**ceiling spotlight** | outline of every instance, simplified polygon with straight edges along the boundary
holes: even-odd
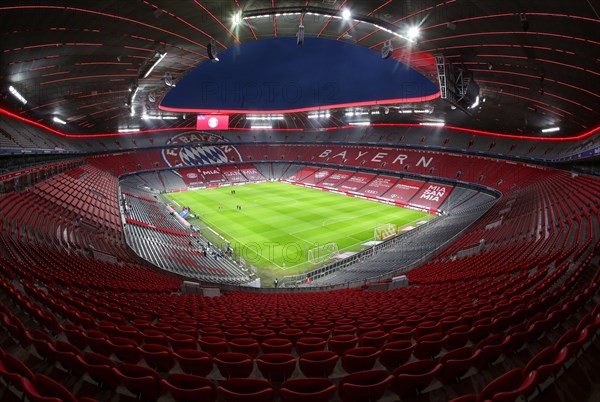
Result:
[[[238,25],[241,21],[241,12],[239,12],[234,15],[233,20],[234,25]]]
[[[156,59],[152,65],[150,67],[145,73],[140,75],[143,78],[147,78],[158,64],[167,56],[167,52],[161,53],[157,52],[154,57]]]
[[[352,15],[350,10],[348,9],[344,9],[342,12],[342,17],[344,20],[348,20],[350,19]]]
[[[9,86],[9,90],[14,97],[15,97],[24,104],[27,104],[27,100],[17,91],[17,89],[12,86]]]
[[[409,28],[407,34],[409,39],[413,40],[417,38],[419,35],[420,34],[420,30],[418,26],[414,26]]]
[[[54,122],[65,125],[66,123],[67,122],[63,120],[58,117],[54,116],[53,119]]]
[[[560,131],[560,127],[549,127],[551,128],[541,129],[542,133],[547,133],[556,132]]]
[[[206,46],[207,54],[210,60],[214,62],[218,62],[219,60],[218,56],[217,58],[217,53],[215,47],[216,46],[212,43],[210,43]]]
[[[262,123],[264,124],[253,124],[251,125],[251,129],[271,129],[273,128],[272,125],[266,124]]]
[[[135,99],[138,93],[139,89],[139,87],[135,87],[135,89],[132,96],[131,97],[131,103],[135,102]]]

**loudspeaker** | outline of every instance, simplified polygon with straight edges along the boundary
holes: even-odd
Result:
[[[382,59],[387,59],[392,55],[393,51],[391,40],[384,42],[384,44],[381,50],[381,55]]]
[[[208,57],[214,62],[218,62],[219,60],[217,56],[217,52],[212,43],[208,43],[206,48]]]
[[[303,44],[304,40],[304,26],[302,25],[300,25],[298,30],[297,39],[297,45],[300,46]]]
[[[163,81],[166,86],[170,87],[174,87],[175,85],[173,77],[171,73],[170,72],[166,72],[163,77]]]

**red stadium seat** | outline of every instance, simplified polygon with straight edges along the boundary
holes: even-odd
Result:
[[[145,343],[150,343],[168,346],[168,340],[165,334],[155,329],[146,329],[141,332],[142,337]]]
[[[265,328],[261,328],[263,329],[257,329],[251,332],[250,336],[256,340],[261,344],[264,340],[277,337],[277,334],[271,329]]]
[[[168,372],[175,364],[175,359],[171,350],[171,349],[165,346],[156,344],[146,344],[138,348],[141,355],[149,367],[153,368],[159,372]]]
[[[273,400],[274,388],[268,381],[257,379],[233,378],[224,381],[217,389],[217,393],[227,402],[269,402]]]
[[[382,328],[381,324],[380,324],[376,321],[367,321],[369,322],[364,322],[358,325],[357,328],[357,334],[359,337],[366,333],[376,331],[380,331]]]
[[[441,350],[443,346],[444,342],[444,337],[438,332],[425,335],[417,339],[413,352],[414,356],[420,359],[427,359],[435,357]]]
[[[37,353],[45,360],[52,362],[56,361],[56,352],[54,342],[51,337],[47,334],[38,330],[34,330],[31,332],[32,342]]]
[[[437,375],[437,378],[443,383],[449,383],[457,381],[457,379],[468,371],[470,367],[474,366],[479,357],[480,351],[473,351],[471,347],[462,347],[448,352],[441,357],[438,362],[443,365],[440,371]]]
[[[119,379],[112,370],[116,366],[114,361],[107,357],[93,352],[83,353],[83,355],[75,357],[89,375],[94,380],[101,386],[115,389],[119,382]]]
[[[402,397],[411,394],[418,393],[428,386],[433,379],[442,370],[442,364],[436,363],[432,360],[419,360],[417,361],[411,362],[397,368],[393,373],[394,381],[393,379],[392,388],[395,393]]]
[[[112,352],[117,358],[123,362],[133,364],[138,363],[141,358],[140,350],[138,349],[139,345],[135,340],[116,336],[109,340],[108,342],[112,350]]]
[[[371,370],[353,373],[346,376],[341,379],[338,389],[341,400],[345,402],[376,401],[382,397],[386,389],[395,377],[388,375],[384,370]]]
[[[296,358],[290,354],[280,353],[268,353],[257,357],[256,360],[257,367],[265,378],[273,382],[278,381],[283,381],[291,377],[296,367]]]
[[[281,338],[272,338],[264,341],[261,346],[264,353],[291,353],[294,346],[291,341],[292,340]]]
[[[306,337],[316,337],[321,338],[326,341],[327,340],[328,340],[331,334],[331,330],[329,328],[321,327],[310,327],[312,328],[308,328],[305,332]]]
[[[537,372],[535,370],[527,374],[522,372],[522,376],[519,382],[511,382],[517,380],[511,372],[504,374],[510,378],[506,379],[500,380],[501,377],[496,380],[501,381],[506,381],[506,384],[498,384],[498,389],[491,390],[495,392],[491,398],[492,402],[504,402],[515,401],[520,396],[527,398],[534,392],[536,387],[539,383]],[[506,385],[505,390],[500,389]],[[488,393],[483,395],[486,397],[490,394]],[[483,393],[491,384],[482,391]]]
[[[173,398],[178,401],[213,401],[216,397],[216,389],[214,383],[210,380],[206,378],[188,374],[174,373],[161,380],[161,384],[164,391],[170,392]]]
[[[66,342],[59,340],[55,341],[55,348],[56,358],[60,365],[68,371],[77,374],[83,374],[83,368],[75,357],[80,355],[80,350],[76,347]]]
[[[220,353],[227,352],[228,350],[228,343],[223,338],[212,336],[204,336],[197,341],[200,346],[201,350],[211,354],[213,357]]]
[[[338,355],[342,355],[345,351],[351,349],[355,347],[358,341],[357,337],[353,335],[345,334],[347,335],[340,335],[332,336],[328,341],[328,349],[338,354]]]
[[[21,386],[28,400],[32,402],[77,402],[77,398],[72,393],[59,383],[44,375],[40,374],[35,374],[33,380],[23,377],[21,380]]]
[[[25,364],[11,354],[7,353],[0,357],[0,375],[7,383],[19,388],[22,386],[21,379],[26,378],[33,382],[34,378],[34,374]]]
[[[414,344],[409,340],[401,340],[399,341],[389,342],[382,347],[379,359],[380,363],[385,366],[389,370],[393,370],[408,361],[414,349]]]
[[[215,356],[213,360],[222,376],[226,378],[245,378],[249,377],[253,369],[253,359],[248,355],[243,353],[227,352],[223,352]]]
[[[243,328],[230,328],[225,331],[224,335],[226,340],[230,341],[234,339],[241,338],[248,338],[249,336],[249,331]]]
[[[288,339],[295,345],[298,339],[302,338],[304,335],[304,331],[303,331],[299,329],[291,328],[287,328],[289,329],[284,329],[279,332],[279,337],[284,339]]]
[[[195,349],[197,346],[197,341],[195,337],[191,335],[174,332],[169,335],[167,335],[167,339],[174,352],[180,349]]]
[[[109,342],[108,336],[102,332],[91,329],[89,329],[86,335],[86,342],[91,349],[96,353],[101,354],[105,356],[110,356],[112,352],[112,348]]]
[[[349,373],[353,373],[372,369],[381,352],[374,347],[370,346],[359,347],[346,350],[343,354],[341,360],[341,364],[345,371]]]
[[[336,391],[336,387],[330,380],[322,378],[299,378],[285,381],[281,386],[280,390],[281,400],[284,402],[327,402],[332,398]]]
[[[81,350],[85,349],[87,345],[87,338],[83,332],[80,327],[72,324],[65,324],[64,332],[69,342],[70,343]]]
[[[357,330],[355,326],[353,325],[348,324],[346,325],[336,325],[332,330],[332,334],[333,336],[342,335],[356,335]]]
[[[260,344],[255,339],[251,338],[237,338],[229,341],[229,347],[232,352],[240,353],[244,353],[248,355],[252,358],[255,358],[258,353],[260,348]]]
[[[335,353],[331,351],[315,351],[304,353],[299,359],[299,368],[306,377],[329,377],[333,372],[340,357]]]
[[[376,331],[365,332],[360,335],[359,340],[359,346],[372,346],[380,349],[386,342],[389,336],[386,332],[379,330],[374,330]]]
[[[389,334],[389,340],[387,341],[391,342],[399,340],[408,340],[412,339],[415,331],[414,327],[408,326],[400,326],[392,330]]]
[[[181,368],[186,373],[201,376],[206,376],[211,372],[213,367],[212,358],[209,353],[193,349],[182,349],[174,353],[174,357]]]
[[[304,353],[324,350],[327,344],[327,342],[321,338],[317,337],[304,337],[297,340],[296,345],[296,351],[299,356],[302,356]]]
[[[113,373],[125,387],[135,395],[148,400],[156,400],[162,394],[161,377],[156,371],[150,368],[142,366],[130,364],[124,364],[117,368],[112,368]]]
[[[521,384],[522,374],[522,368],[516,368],[509,371],[498,377],[491,382],[483,388],[483,390],[479,393],[478,400],[484,401],[487,400],[491,400],[493,396],[497,393],[506,391],[511,389],[515,387],[515,385]]]

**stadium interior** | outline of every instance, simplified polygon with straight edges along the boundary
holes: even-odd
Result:
[[[599,1],[335,0],[203,0],[6,1],[0,5],[0,302],[0,400],[5,401],[408,401],[600,401],[600,16]],[[232,242],[245,229],[241,217],[225,231],[211,223],[209,213],[176,202],[215,190],[232,194],[227,202],[213,202],[216,214],[229,215],[246,189],[286,186],[313,196],[335,194],[331,209],[316,213],[321,201],[292,213],[296,199],[275,198],[270,207],[288,220],[268,230],[298,236],[310,214],[315,214],[319,233],[352,237],[369,205],[394,206],[416,216],[400,224],[381,218],[355,235],[358,247],[330,239],[303,243],[300,264],[271,258],[269,270],[252,260],[251,245]],[[252,200],[235,206],[237,215],[267,220],[253,210]],[[370,203],[345,219],[353,199]],[[254,235],[270,246],[273,242],[262,226]]]

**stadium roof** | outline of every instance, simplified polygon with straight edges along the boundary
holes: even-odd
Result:
[[[268,38],[296,36],[302,11],[306,37],[330,38],[362,46],[379,53],[385,42],[391,39],[395,58],[407,63],[438,84],[432,54],[443,54],[449,62],[472,71],[481,89],[480,105],[466,113],[439,99],[402,106],[410,113],[401,113],[397,105],[376,105],[381,111],[370,120],[379,123],[417,123],[443,120],[449,126],[528,136],[576,136],[590,132],[600,125],[600,10],[590,1],[553,2],[538,0],[518,2],[489,0],[469,1],[330,0],[308,1],[247,0],[217,1],[179,0],[33,1],[4,1],[0,7],[0,35],[2,90],[1,107],[66,133],[116,132],[118,128],[136,123],[145,129],[194,126],[195,115],[160,111],[158,106],[169,88],[164,82],[165,74],[170,74],[174,83],[208,59],[207,46],[209,42],[218,53],[237,44]],[[309,112],[290,113],[277,123],[278,127],[313,128],[346,126],[345,109],[331,110],[327,118],[309,119]],[[234,114],[231,118],[232,127],[251,127],[243,114]],[[419,26],[420,32],[414,43],[406,39],[410,28]],[[25,105],[10,93],[10,85],[28,101]],[[172,117],[168,119],[141,119],[144,114]],[[332,17],[348,9],[352,15],[348,19]],[[541,132],[555,126],[561,127],[559,132]],[[326,11],[307,14],[307,7]]]

